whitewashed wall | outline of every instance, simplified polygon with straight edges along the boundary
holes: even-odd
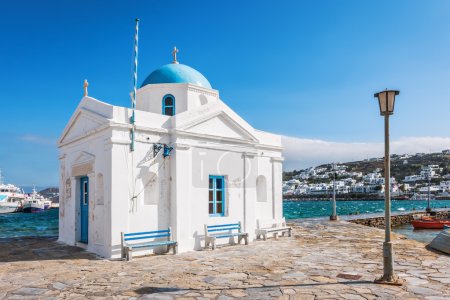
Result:
[[[110,210],[111,202],[106,200],[110,198],[110,146],[104,141],[109,139],[110,132],[105,132],[102,134],[98,134],[78,143],[71,144],[61,149],[60,167],[63,172],[61,176],[60,190],[63,191],[60,195],[59,224],[59,240],[71,245],[77,245],[80,238],[80,225],[79,221],[80,209],[80,191],[79,178],[82,176],[89,176],[89,224],[88,239],[89,243],[86,247],[87,250],[97,253],[103,256],[109,256],[109,235],[110,221],[107,212]],[[79,173],[76,168],[87,168],[87,172]],[[99,174],[101,181],[99,185]]]
[[[138,110],[136,114],[136,135],[135,152],[130,152],[129,124],[130,110],[120,107],[115,107],[89,97],[84,97],[60,139],[60,190],[65,191],[69,185],[68,193],[61,192],[59,240],[68,244],[81,246],[102,256],[116,258],[120,256],[120,233],[159,230],[172,226],[173,236],[179,243],[179,252],[198,250],[204,246],[204,224],[213,225],[240,221],[251,240],[255,238],[256,219],[282,218],[282,204],[281,185],[282,175],[281,140],[279,136],[255,130],[220,100],[217,91],[205,89],[186,84],[161,84],[142,88],[138,92]],[[226,212],[224,217],[210,217],[208,210],[208,175],[224,175],[226,180]],[[79,189],[78,177],[87,174],[89,181],[89,242],[86,246],[79,243]],[[162,97],[167,94],[175,95],[177,116],[172,117],[161,115]],[[174,148],[170,156],[165,158],[160,154],[153,158],[153,147],[155,143],[168,144]],[[86,174],[76,174],[84,163],[88,165]],[[150,253],[154,250],[143,250],[136,254]],[[262,179],[264,188],[257,184]],[[218,243],[228,243],[225,239]]]

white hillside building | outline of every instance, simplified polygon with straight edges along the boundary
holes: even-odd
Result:
[[[180,252],[199,249],[203,246],[204,224],[215,225],[241,221],[244,231],[249,233],[250,240],[255,239],[256,219],[282,219],[282,148],[280,136],[256,130],[224,103],[205,77],[192,68],[175,61],[156,70],[147,77],[137,92],[135,150],[130,152],[130,119],[132,111],[128,108],[115,106],[88,96],[85,86],[85,94],[64,130],[59,142],[60,158],[60,205],[59,240],[65,243],[79,246],[108,258],[120,257],[121,232],[140,232],[166,229],[170,226]],[[146,250],[135,254],[152,252]]]

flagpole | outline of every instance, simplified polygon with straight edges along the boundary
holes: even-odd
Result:
[[[135,132],[135,112],[136,104],[137,82],[137,78],[138,56],[138,38],[139,20],[137,17],[135,20],[136,24],[135,31],[134,54],[134,64],[133,85],[132,110],[132,115],[130,119],[130,122],[132,126],[131,131],[131,140],[130,151],[134,152]]]

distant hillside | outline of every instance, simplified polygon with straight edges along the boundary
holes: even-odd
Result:
[[[436,153],[431,153],[429,154],[417,154],[409,156],[391,155],[391,176],[395,177],[397,181],[402,181],[407,176],[419,173],[422,166],[435,165],[439,165],[439,167],[443,168],[442,176],[450,173],[450,154]],[[361,172],[365,174],[372,172],[378,168],[382,170],[381,173],[384,174],[384,158],[372,158],[367,160],[351,162],[339,163],[348,166],[347,172]],[[288,180],[292,178],[292,176],[299,174],[302,170],[295,170],[291,172],[283,172],[283,180]],[[316,167],[321,167],[330,168],[330,164],[324,164]]]
[[[50,200],[55,203],[59,202],[59,188],[55,187],[50,187],[52,188],[47,188],[43,190],[42,190],[38,193],[44,196],[44,197],[49,199]]]

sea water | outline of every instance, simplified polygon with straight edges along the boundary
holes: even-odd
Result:
[[[24,237],[29,236],[33,237],[38,236],[58,236],[58,219],[59,209],[51,209],[38,213],[18,213],[0,214],[0,238],[15,237]]]
[[[324,201],[284,201],[283,205],[284,211],[284,216],[288,219],[308,218],[317,217],[326,217],[331,215],[332,211],[332,202],[328,200]],[[337,201],[337,214],[341,215],[380,213],[384,212],[384,200],[364,200],[362,201]],[[427,200],[392,200],[391,205],[391,210],[393,213],[397,212],[417,210],[425,210],[427,206]],[[431,208],[446,208],[450,207],[450,200],[431,200],[430,204]]]

